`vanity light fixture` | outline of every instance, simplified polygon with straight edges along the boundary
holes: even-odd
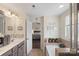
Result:
[[[13,13],[12,16],[15,16]]]
[[[10,17],[11,15],[10,11],[4,11],[5,15]]]
[[[37,6],[33,5],[31,6],[34,8]]]
[[[14,13],[8,10],[3,12],[5,13],[5,15],[9,17],[17,17]]]

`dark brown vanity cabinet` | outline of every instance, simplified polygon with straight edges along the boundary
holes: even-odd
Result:
[[[13,56],[24,56],[24,41],[22,42],[13,48]]]
[[[3,54],[2,56],[24,56],[24,41],[20,43],[8,51]]]

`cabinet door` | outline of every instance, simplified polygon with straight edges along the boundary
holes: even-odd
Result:
[[[18,50],[18,56],[24,56],[24,45],[23,45],[19,47]]]
[[[24,54],[24,41],[19,44],[17,50],[18,48],[17,52],[18,50],[18,56],[23,56]]]
[[[17,47],[16,45],[13,49],[13,56],[17,56]]]
[[[13,51],[13,56],[17,56],[17,51],[15,51],[14,53]]]
[[[17,56],[17,47],[16,45],[13,49],[13,56]]]

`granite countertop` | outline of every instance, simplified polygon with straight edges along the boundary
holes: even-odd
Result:
[[[7,45],[0,48],[0,55],[1,55],[8,51],[20,43],[26,39],[15,39],[14,41]]]

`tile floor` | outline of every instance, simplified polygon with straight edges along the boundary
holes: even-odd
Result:
[[[43,53],[41,49],[32,49],[32,50],[29,55],[30,56],[43,56]]]

